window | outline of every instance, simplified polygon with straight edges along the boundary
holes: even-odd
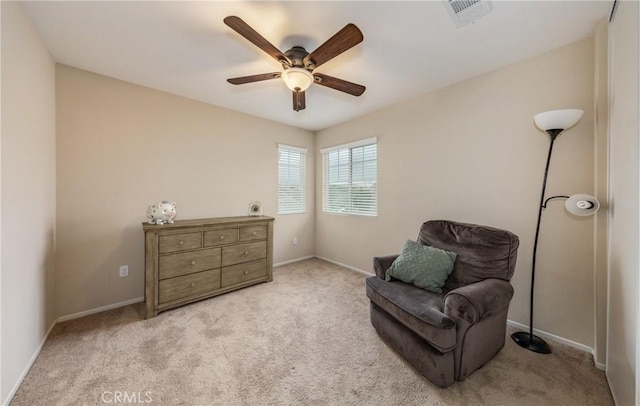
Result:
[[[305,165],[306,149],[279,144],[278,147],[278,214],[293,214],[305,212]]]
[[[377,216],[377,138],[370,138],[361,141],[329,148],[322,149],[323,163],[323,211],[331,213]]]

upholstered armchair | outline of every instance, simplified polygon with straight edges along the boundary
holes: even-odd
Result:
[[[455,260],[439,294],[388,276],[387,271],[399,255],[375,257],[373,262],[376,275],[366,279],[366,293],[370,301],[370,321],[380,337],[421,373],[438,386],[447,387],[456,381],[460,381],[492,359],[504,347],[508,306],[513,295],[513,288],[509,282],[514,272],[519,241],[516,235],[508,231],[484,226],[439,220],[425,222],[421,227],[417,243],[423,246],[430,246],[454,254]]]

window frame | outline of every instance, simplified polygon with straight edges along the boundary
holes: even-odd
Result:
[[[323,178],[322,183],[322,209],[324,213],[339,215],[374,217],[378,217],[378,142],[377,137],[372,137],[357,141],[325,148],[321,149],[322,161],[323,166],[322,171]],[[334,169],[338,170],[338,176],[341,176],[337,167],[341,166],[348,165],[348,179],[341,182],[343,185],[347,181],[347,204],[342,206],[340,210],[328,206],[340,199],[335,196],[330,196],[328,188],[331,184],[328,179],[331,165],[330,159],[333,159]],[[354,181],[354,149],[363,148],[362,153],[365,154],[364,147],[375,145],[374,153],[373,168],[374,180],[365,181],[366,177],[373,175],[367,172],[364,166],[360,169],[361,175],[363,180],[359,182]],[[360,183],[360,187],[367,183],[373,183],[372,191],[373,197],[367,199],[366,194],[371,192],[365,191],[364,198],[356,193],[354,197],[354,190]],[[331,153],[345,154],[346,150],[348,153],[348,158],[347,162],[339,157],[331,157]],[[371,159],[367,160],[363,155],[361,161],[357,162],[362,164],[371,163]],[[353,208],[359,203],[365,208],[358,210]],[[335,172],[330,176],[336,176]]]

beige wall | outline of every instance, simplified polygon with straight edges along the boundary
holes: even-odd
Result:
[[[1,216],[2,220],[1,297],[1,368],[2,382],[0,392],[2,405],[12,394],[39,348],[46,333],[54,321],[54,265],[56,200],[55,195],[55,65],[18,2],[2,2],[0,6],[2,11],[1,29],[2,35],[1,80],[2,84],[1,133]]]
[[[588,39],[526,61],[469,80],[356,120],[319,132],[316,141],[316,149],[373,136],[378,136],[378,218],[329,215],[322,212],[321,195],[321,157],[316,151],[316,254],[370,272],[372,256],[398,253],[405,239],[415,239],[420,225],[424,220],[441,218],[488,225],[508,229],[519,235],[521,242],[514,279],[515,296],[510,308],[509,319],[528,325],[531,256],[544,166],[549,145],[549,136],[535,128],[532,117],[538,112],[559,108],[579,108],[585,110],[585,116],[578,125],[560,136],[555,143],[546,196],[594,192],[594,136],[593,123],[594,39]],[[576,218],[565,211],[562,201],[552,201],[543,216],[536,275],[535,327],[590,347],[594,345],[593,218]]]
[[[312,148],[313,134],[309,132],[65,66],[57,65],[57,159],[58,245],[56,261],[57,313],[62,316],[144,297],[142,222],[146,220],[146,206],[165,199],[177,202],[177,219],[246,215],[250,200],[261,200],[264,205],[264,214],[276,217],[274,233],[274,263],[313,255],[314,200],[312,187],[307,188],[307,214],[277,216],[277,143]],[[308,154],[307,183],[313,185],[313,153]],[[119,278],[118,267],[129,264],[130,277]],[[298,245],[292,246],[293,236],[298,237]]]
[[[639,405],[640,387],[638,383],[638,333],[640,315],[639,306],[640,279],[638,275],[640,242],[638,232],[640,203],[639,198],[639,142],[640,119],[638,110],[640,102],[638,94],[640,90],[639,66],[640,28],[640,8],[638,2],[620,1],[610,29],[610,133],[609,210],[610,233],[609,242],[609,298],[607,348],[607,375],[616,405]]]

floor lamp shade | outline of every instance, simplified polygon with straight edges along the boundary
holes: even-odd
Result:
[[[587,216],[595,214],[600,208],[600,204],[598,200],[593,196],[585,194],[577,194],[571,196],[566,200],[565,205],[566,209],[571,213],[578,216]]]
[[[548,111],[534,115],[534,121],[537,127],[545,131],[552,130],[565,130],[570,128],[577,124],[584,114],[583,110],[575,109],[561,109],[557,110]]]

